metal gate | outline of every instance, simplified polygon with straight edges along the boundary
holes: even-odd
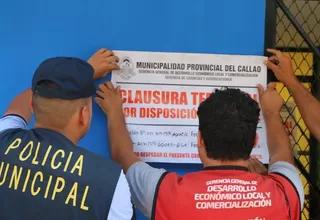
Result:
[[[266,17],[265,40],[265,48],[272,48],[276,47],[286,53],[293,60],[293,64],[297,77],[303,85],[317,97],[320,98],[320,7],[320,0],[266,0]],[[296,154],[296,164],[301,174],[305,192],[305,201],[302,213],[302,219],[320,219],[320,192],[319,188],[320,178],[320,158],[319,154],[320,150],[320,146],[307,129],[295,104],[293,99],[284,84],[277,82],[277,90],[284,99],[285,103],[281,113],[284,122],[290,135],[292,146]],[[272,72],[268,72],[268,81],[277,81]]]

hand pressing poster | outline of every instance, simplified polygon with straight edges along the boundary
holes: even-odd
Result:
[[[217,88],[228,87],[236,87],[248,93],[258,101],[257,84],[261,84],[265,87],[267,83],[267,70],[263,62],[268,58],[259,56],[246,56],[224,55],[177,53],[114,51],[120,59],[119,64],[121,69],[112,73],[112,82],[116,85],[120,85],[122,95],[127,126],[134,144],[134,150],[141,159],[147,162],[192,163],[200,163],[197,148],[197,137],[198,129],[197,106]],[[269,157],[266,142],[266,131],[262,117],[257,130],[257,142],[252,151],[252,155],[258,158],[264,163],[268,163]]]

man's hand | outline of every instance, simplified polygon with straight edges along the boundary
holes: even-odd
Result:
[[[95,102],[99,105],[106,115],[117,113],[115,114],[121,114],[123,113],[122,106],[122,98],[120,92],[120,87],[114,88],[113,84],[110,82],[106,82],[104,83],[99,85],[99,90],[98,88],[97,93],[100,97],[95,97]]]
[[[269,152],[270,158],[269,166],[270,165],[278,161],[282,161],[294,164],[293,155],[288,135],[284,127],[280,116],[280,112],[284,102],[280,95],[279,95],[275,89],[275,83],[270,83],[265,91],[261,85],[258,85],[260,104],[263,113],[266,126],[267,134],[267,144]]]
[[[267,175],[268,173],[268,171],[264,164],[259,161],[258,159],[254,158],[250,158],[248,161],[248,168],[250,172],[254,172],[262,175]]]
[[[271,69],[274,73],[277,79],[283,83],[288,86],[288,85],[297,81],[292,65],[290,57],[285,56],[281,51],[273,49],[267,49],[267,51],[273,54],[265,63],[269,69]]]
[[[273,113],[280,114],[280,112],[284,102],[282,98],[275,89],[276,84],[274,83],[269,83],[267,88],[264,92],[263,86],[259,84],[258,86],[258,90],[259,94],[260,105],[262,109],[263,114],[265,115],[269,113]]]
[[[111,158],[120,164],[121,164],[125,174],[130,167],[130,166],[140,160],[137,156],[133,151],[133,144],[126,126],[125,119],[122,108],[122,98],[120,92],[120,87],[115,88],[111,82],[106,82],[98,86],[100,87],[97,93],[100,97],[96,97],[95,101],[101,108],[104,112],[108,118],[108,127],[110,148]]]
[[[117,63],[119,60],[120,59],[116,56],[114,54],[112,51],[103,48],[99,50],[89,58],[88,62],[94,69],[94,79],[97,79],[105,77],[105,76],[113,70],[118,70],[120,69]]]

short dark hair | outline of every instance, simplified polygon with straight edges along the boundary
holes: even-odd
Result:
[[[222,161],[226,161],[247,160],[249,157],[255,142],[256,132],[260,114],[260,109],[258,103],[247,94],[239,89],[229,88],[218,90],[216,90],[204,101],[200,105],[197,112],[199,119],[199,130],[204,141],[206,151],[209,158]]]
[[[34,113],[36,121],[41,124],[47,126],[51,128],[62,129],[65,127],[68,122],[76,112],[78,110],[82,107],[88,104],[88,98],[75,99],[71,100],[67,100],[55,98],[49,98],[40,96],[37,92],[34,92],[32,100],[34,108]],[[40,86],[44,86],[52,88],[59,88],[58,85],[50,81],[45,80],[38,83]]]

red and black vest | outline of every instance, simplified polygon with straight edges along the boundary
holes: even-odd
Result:
[[[174,173],[165,173],[159,181],[155,196],[153,207],[152,219],[157,220],[175,220],[179,219],[188,220],[193,220],[197,219],[202,220],[223,219],[230,220],[234,219],[241,220],[296,220],[300,219],[301,213],[299,196],[293,184],[285,177],[280,174],[275,173],[264,176],[254,173],[249,172],[245,167],[229,166],[220,166],[216,167],[208,167],[202,171],[186,174],[183,178]]]

